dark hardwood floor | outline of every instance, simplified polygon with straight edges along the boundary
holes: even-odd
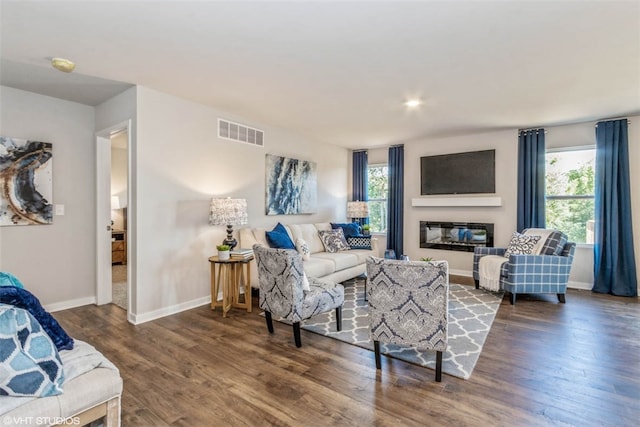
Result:
[[[269,335],[257,308],[250,314],[234,308],[226,319],[206,306],[136,326],[127,323],[124,310],[114,305],[81,307],[54,314],[70,335],[93,344],[118,366],[124,379],[122,406],[122,426],[466,426],[636,426],[640,417],[640,305],[637,298],[626,298],[569,290],[566,304],[559,304],[555,296],[520,296],[513,307],[505,296],[471,379],[463,380],[444,374],[441,384],[434,381],[434,371],[383,357],[381,372],[376,372],[373,352],[302,330],[302,348],[296,349],[290,327],[274,322],[275,334]]]

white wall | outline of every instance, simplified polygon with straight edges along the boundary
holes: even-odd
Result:
[[[44,141],[53,143],[53,204],[64,204],[65,216],[54,216],[52,225],[10,226],[1,228],[2,237],[0,243],[3,270],[11,272],[21,279],[29,290],[33,293],[51,310],[89,303],[95,301],[95,188],[94,165],[95,151],[94,136],[94,108],[83,105],[2,86],[0,90],[0,133],[5,136]]]
[[[468,252],[449,251],[423,248],[419,248],[419,221],[430,221],[482,222],[494,224],[494,246],[506,246],[516,226],[517,180],[517,130],[510,130],[465,136],[442,138],[405,143],[405,179],[404,251],[412,259],[418,259],[422,257],[432,257],[436,259],[447,259],[451,273],[455,274],[470,275],[472,270],[473,254]],[[420,197],[420,157],[443,154],[480,150],[496,149],[496,195],[502,197],[502,206],[496,207],[411,207],[411,199]]]
[[[138,275],[137,321],[143,321],[176,310],[207,302],[210,295],[209,257],[215,254],[215,246],[225,238],[225,228],[208,226],[210,198],[230,196],[248,199],[249,226],[273,226],[279,221],[286,223],[303,223],[345,219],[348,167],[348,151],[342,148],[314,142],[267,125],[224,113],[218,110],[138,86],[137,111],[137,161]],[[311,215],[265,216],[265,157],[267,153],[317,162],[318,179],[318,213]],[[217,138],[217,120],[218,116],[265,130],[265,148]]]

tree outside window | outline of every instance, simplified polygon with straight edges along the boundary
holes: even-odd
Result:
[[[570,241],[580,243],[593,243],[593,233],[595,206],[595,149],[591,147],[586,147],[560,151],[546,151],[546,207],[545,211],[547,228],[556,229],[566,233]]]
[[[388,169],[387,165],[370,165],[368,168],[368,195],[369,217],[369,221],[371,228],[371,232],[386,233],[387,229],[387,208],[388,186]]]

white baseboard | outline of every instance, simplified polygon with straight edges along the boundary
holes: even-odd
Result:
[[[593,284],[584,282],[569,281],[567,285],[567,287],[571,289],[590,290],[593,288]]]
[[[54,312],[68,309],[91,304],[96,304],[96,296],[91,296],[93,297],[88,297],[71,300],[55,303],[44,305],[43,307],[46,311],[50,312]]]
[[[211,296],[206,296],[157,310],[140,314],[136,314],[128,313],[128,321],[133,324],[136,325],[154,320],[160,318],[175,314],[207,304],[211,303]]]
[[[472,271],[464,270],[449,269],[449,274],[451,275],[464,276],[469,277],[473,277],[473,275]]]

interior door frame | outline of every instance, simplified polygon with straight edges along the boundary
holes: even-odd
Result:
[[[112,302],[111,237],[111,136],[123,131],[127,131],[127,170],[131,171],[131,119],[102,130],[96,133],[96,260],[96,302],[98,306]],[[128,267],[127,272],[127,312],[131,313],[131,274],[132,268]],[[127,173],[127,206],[131,206],[130,200],[131,194],[130,188],[131,182],[130,173]],[[132,223],[130,219],[132,209],[127,209],[127,223],[130,228]],[[127,265],[130,266],[131,256],[131,251],[127,250]]]

